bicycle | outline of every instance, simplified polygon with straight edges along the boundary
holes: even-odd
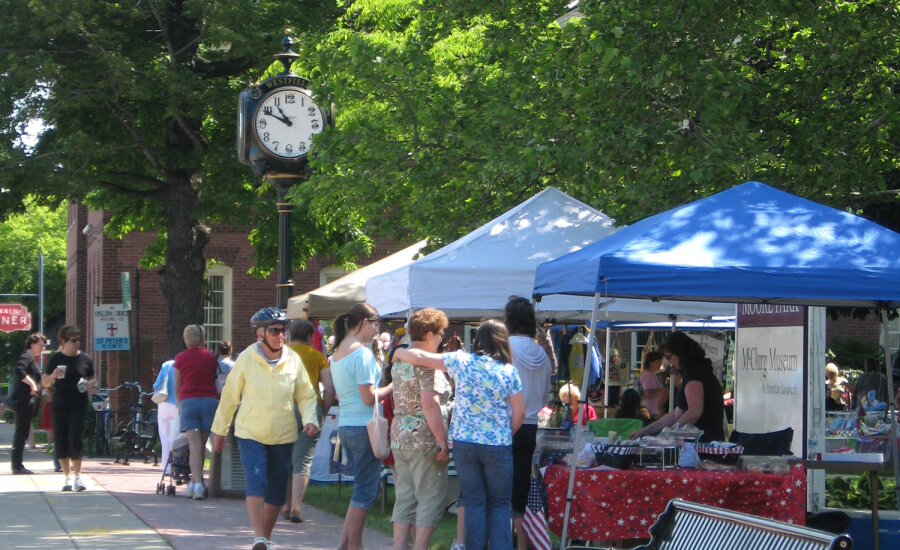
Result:
[[[138,382],[126,382],[114,388],[105,388],[100,391],[113,392],[125,388],[137,391],[136,405],[129,407],[130,417],[126,420],[120,421],[114,429],[110,429],[113,421],[111,412],[108,408],[97,411],[103,415],[102,429],[106,439],[106,447],[110,453],[115,449],[115,462],[128,465],[131,457],[142,456],[145,462],[153,461],[154,466],[159,464],[159,457],[154,448],[157,442],[158,437],[155,417],[156,409],[143,406],[143,400],[150,397],[152,393],[144,392]]]

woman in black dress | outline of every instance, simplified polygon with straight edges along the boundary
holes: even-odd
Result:
[[[46,345],[46,337],[40,333],[33,333],[26,338],[24,350],[17,363],[14,376],[14,389],[12,395],[15,412],[15,428],[11,458],[12,474],[31,474],[32,472],[24,467],[23,461],[24,445],[30,431],[36,406],[40,399],[40,388],[37,384],[41,374],[36,361]]]
[[[83,454],[82,433],[89,400],[87,390],[96,384],[93,363],[89,356],[79,351],[81,339],[81,330],[72,325],[65,325],[58,331],[59,351],[52,355],[45,365],[42,378],[42,385],[47,388],[54,387],[54,395],[51,407],[51,414],[54,428],[55,450],[65,476],[63,491],[82,491],[86,489],[80,477]]]

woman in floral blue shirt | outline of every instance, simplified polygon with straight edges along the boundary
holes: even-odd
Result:
[[[456,383],[456,396],[449,437],[453,440],[453,457],[458,472],[466,513],[466,550],[480,550],[487,547],[503,549],[512,547],[510,523],[510,506],[513,464],[512,451],[512,435],[521,425],[524,418],[524,404],[521,382],[512,361],[507,329],[499,320],[488,320],[479,325],[473,345],[473,354],[462,351],[438,354],[416,349],[398,349],[394,356],[396,360],[447,371]]]

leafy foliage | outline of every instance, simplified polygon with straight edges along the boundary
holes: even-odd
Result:
[[[711,2],[664,1],[651,3],[582,1],[578,8],[586,17],[572,19],[562,28],[553,21],[562,11],[560,2],[445,2],[438,6],[413,0],[354,2],[315,52],[318,66],[329,77],[322,87],[339,107],[338,130],[320,139],[316,175],[308,185],[316,210],[364,215],[370,227],[445,241],[455,238],[548,185],[554,185],[627,223],[753,178],[840,208],[869,212],[879,221],[898,227],[898,190],[891,177],[899,173],[897,95],[898,15],[895,2],[886,0],[801,4],[765,2],[748,6]]]
[[[39,254],[44,253],[44,326],[46,331],[63,316],[65,309],[66,260],[66,206],[51,207],[39,204],[34,199],[26,198],[22,203],[23,212],[11,216],[0,224],[0,278],[0,294],[39,294]],[[27,332],[17,331],[10,333],[0,333],[0,380],[7,381],[9,373],[5,371],[14,366],[23,349]],[[23,303],[32,314],[32,331],[39,330],[39,299],[35,297],[3,298],[3,303]],[[55,334],[49,334],[49,338],[55,339]]]
[[[848,509],[869,509],[871,505],[871,488],[867,473],[859,476],[827,476],[826,481],[826,505],[831,508]],[[895,509],[897,505],[897,497],[894,480],[880,476],[878,486],[878,509],[887,510]]]
[[[21,199],[30,192],[51,200],[66,198],[106,211],[111,216],[103,231],[114,238],[135,231],[156,232],[158,241],[145,256],[143,266],[162,265],[162,290],[168,302],[169,355],[184,346],[179,335],[184,324],[202,321],[203,250],[212,223],[231,223],[249,227],[271,225],[276,210],[257,198],[261,187],[234,158],[235,103],[239,90],[268,67],[279,46],[285,24],[297,23],[296,32],[302,34],[327,22],[336,8],[334,2],[302,1],[287,3],[268,0],[210,2],[149,0],[129,3],[50,0],[43,2],[0,2],[0,17],[5,22],[0,37],[0,52],[5,62],[0,77],[0,110],[5,141],[0,147],[0,206],[4,214],[21,209]],[[316,253],[336,253],[352,227],[318,229],[314,222],[297,224],[305,239],[297,263]],[[30,147],[20,139],[28,124],[39,119],[45,129]]]

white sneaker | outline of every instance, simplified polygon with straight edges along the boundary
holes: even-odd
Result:
[[[205,498],[205,494],[204,487],[202,483],[196,483],[194,487],[192,494],[193,500],[202,500]]]
[[[75,476],[74,481],[73,487],[75,491],[85,491],[86,487],[83,483],[81,479],[80,474],[79,476]]]
[[[65,479],[65,483],[62,489],[62,491],[67,492],[72,491],[73,482],[71,477],[66,477]]]
[[[267,550],[268,548],[269,541],[263,537],[256,537],[253,541],[251,550]]]

